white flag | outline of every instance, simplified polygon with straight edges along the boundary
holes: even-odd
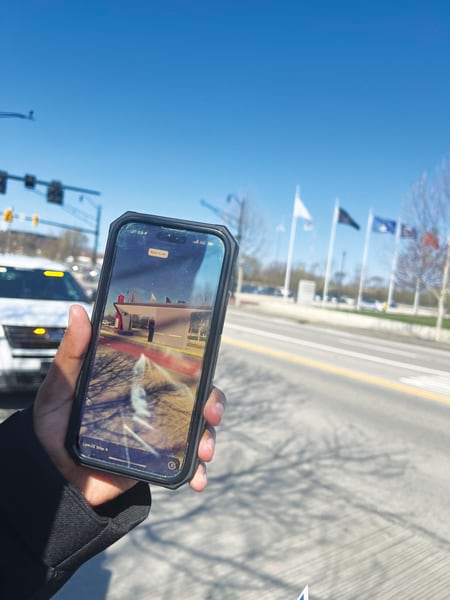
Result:
[[[312,223],[312,218],[310,214],[300,197],[299,189],[297,187],[295,198],[293,216],[297,218],[301,218],[307,221]]]

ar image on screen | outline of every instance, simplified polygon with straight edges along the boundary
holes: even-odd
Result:
[[[79,441],[80,451],[84,456],[166,477],[176,475],[183,467],[192,413],[196,397],[210,324],[224,257],[224,244],[217,236],[177,230],[139,223],[130,223],[122,227],[117,236],[116,252],[101,327],[96,345],[92,371],[85,398]]]

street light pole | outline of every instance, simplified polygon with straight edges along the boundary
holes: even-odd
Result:
[[[92,261],[93,266],[95,267],[97,260],[98,249],[99,241],[99,236],[101,216],[101,210],[102,208],[100,204],[96,204],[96,223],[95,228],[94,243]]]
[[[0,118],[16,118],[28,120],[34,120],[34,111],[30,110],[28,114],[21,113],[15,112],[10,112],[0,111]]]
[[[229,203],[233,200],[235,200],[239,207],[239,213],[236,240],[240,247],[243,237],[246,215],[246,198],[240,198],[234,194],[229,194],[227,198],[227,203]],[[235,303],[237,307],[239,304],[239,297],[242,288],[243,274],[242,259],[240,254],[237,261],[233,278],[232,290],[235,295]]]
[[[236,240],[240,246],[243,238],[246,216],[247,203],[245,198],[240,198],[235,194],[229,194],[226,199],[229,204],[232,200],[236,201],[239,207],[239,216],[237,217],[215,206],[204,200],[201,200],[200,203],[217,215],[230,226],[236,229]],[[242,285],[242,275],[243,275],[241,258],[238,258],[237,264],[236,264],[231,286],[232,294],[234,294],[235,290],[240,292]]]

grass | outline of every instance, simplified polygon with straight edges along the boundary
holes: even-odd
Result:
[[[403,322],[413,325],[420,325],[424,326],[435,327],[436,325],[437,318],[433,316],[429,316],[413,315],[397,313],[387,313],[363,310],[358,311],[356,310],[348,310],[347,312],[351,314],[355,314]],[[443,329],[450,329],[450,320],[446,317],[443,322]],[[335,311],[340,309],[331,309]]]

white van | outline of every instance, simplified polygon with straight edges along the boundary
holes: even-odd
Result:
[[[5,254],[0,256],[0,391],[36,388],[44,378],[62,338],[67,325],[69,308],[73,303],[82,304],[90,315],[91,309],[86,294],[64,265],[42,258],[33,258],[25,256]]]

